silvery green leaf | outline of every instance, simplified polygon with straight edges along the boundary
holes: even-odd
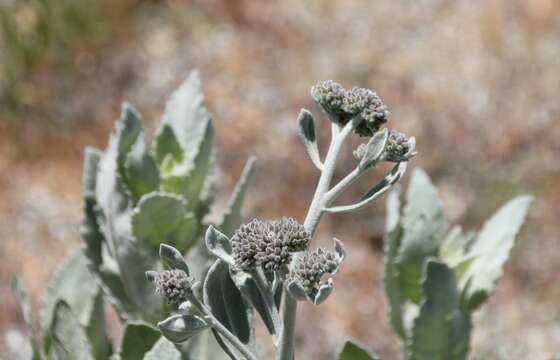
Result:
[[[178,248],[180,252],[186,252],[196,241],[196,236],[198,229],[197,221],[192,213],[189,212],[187,204],[184,199],[177,195],[161,192],[153,192],[143,196],[132,214],[132,231],[134,236],[140,245],[151,247],[157,249],[162,242]]]
[[[388,175],[384,179],[374,186],[363,195],[357,203],[351,205],[337,206],[325,208],[324,211],[328,213],[336,213],[354,211],[364,208],[370,205],[392,187],[405,173],[407,166],[407,162],[402,162],[396,164]]]
[[[163,335],[172,342],[177,343],[181,343],[186,341],[203,330],[209,327],[209,324],[201,318],[195,315],[187,314],[180,314],[176,315],[173,315],[166,319],[158,323],[158,327]]]
[[[167,192],[173,193],[186,197],[189,208],[189,211],[194,211],[197,218],[201,219],[208,211],[210,204],[213,200],[215,181],[215,156],[213,146],[214,133],[212,124],[207,122],[200,145],[196,150],[194,157],[186,160],[187,164],[179,164],[185,170],[178,172],[175,170],[169,175],[163,174],[161,181],[161,189]]]
[[[186,80],[170,97],[166,105],[162,122],[162,127],[168,125],[173,129],[173,133],[184,152],[190,156],[194,155],[198,150],[199,146],[202,141],[207,125],[211,120],[211,116],[204,105],[204,97],[202,91],[202,87],[198,70],[193,70]]]
[[[335,253],[337,257],[338,264],[336,268],[332,273],[332,275],[334,275],[339,271],[340,267],[346,256],[346,252],[345,248],[343,244],[339,239],[335,238],[334,239],[334,247]]]
[[[400,288],[396,260],[400,244],[403,234],[403,229],[399,219],[400,213],[400,191],[394,190],[389,193],[386,206],[387,210],[387,221],[384,242],[384,264],[385,268],[384,283],[385,289],[389,302],[389,315],[390,323],[396,333],[405,341],[406,336],[403,324],[403,305],[405,300]]]
[[[181,360],[181,354],[174,344],[165,338],[165,337],[161,337],[148,352],[144,355],[143,360]]]
[[[179,175],[173,175],[165,176],[161,181],[161,186],[163,190],[183,195],[188,199],[190,208],[195,211],[197,218],[201,219],[206,214],[213,199],[215,180],[215,158],[213,150],[213,130],[211,122],[211,116],[203,104],[203,96],[198,71],[193,71],[183,85],[172,94],[166,106],[162,126],[168,125],[172,128],[176,139],[186,156],[183,160],[183,167],[188,170]]]
[[[233,265],[234,261],[230,251],[232,251],[230,242],[227,236],[217,230],[211,225],[207,229],[205,236],[205,242],[208,249],[211,253],[229,265]]]
[[[96,359],[105,359],[109,357],[112,351],[112,346],[107,334],[107,330],[105,318],[105,305],[103,293],[99,290],[96,296],[95,296],[93,308],[89,318],[89,322],[85,326],[85,330],[92,348],[92,353]]]
[[[169,245],[165,244],[160,244],[159,253],[160,258],[164,264],[170,268],[183,270],[187,275],[190,275],[190,271],[186,261],[185,260],[180,251],[173,247]]]
[[[159,186],[159,172],[154,159],[147,151],[145,141],[144,134],[143,132],[138,135],[128,154],[126,155],[124,163],[124,180],[128,189],[131,194],[132,200],[135,204],[145,194],[157,190]]]
[[[253,176],[256,162],[256,158],[251,156],[248,160],[238,181],[225,213],[224,214],[219,227],[225,235],[232,236],[234,232],[241,224],[241,208],[249,184]]]
[[[440,262],[430,260],[427,264],[425,278],[422,285],[425,300],[421,306],[418,316],[415,318],[410,341],[408,347],[409,359],[418,360],[464,360],[467,356],[469,345],[471,325],[470,315],[460,309],[459,295],[457,289],[457,284],[453,269]]]
[[[42,359],[40,341],[37,337],[34,330],[34,326],[33,317],[29,301],[27,292],[21,282],[18,278],[14,277],[12,280],[12,290],[16,299],[26,327],[27,334],[29,338],[31,343],[32,353],[32,360],[38,360]]]
[[[73,313],[69,305],[61,299],[54,305],[52,321],[50,325],[50,333],[52,337],[52,350],[56,356],[56,360],[95,360],[92,350],[85,331],[79,320]]]
[[[153,146],[154,157],[161,168],[165,158],[169,157],[168,163],[178,164],[184,161],[184,156],[183,150],[178,142],[173,129],[169,124],[163,123],[156,134]]]
[[[533,197],[528,196],[519,196],[501,207],[484,225],[481,231],[468,252],[476,257],[466,272],[461,283],[467,308],[472,311],[482,304],[494,290],[502,274],[502,268],[509,256],[510,251],[514,244],[515,238],[523,223]]]
[[[338,360],[380,360],[379,356],[373,355],[362,346],[357,344],[353,341],[347,340],[340,352],[339,351]]]
[[[314,119],[312,113],[306,109],[301,109],[298,116],[299,130],[299,135],[314,165],[321,171],[323,167],[319,154],[315,130]]]
[[[370,167],[376,163],[381,157],[384,151],[389,135],[388,129],[384,129],[381,131],[376,133],[368,142],[366,146],[365,151],[360,161],[359,165],[360,169],[364,170]]]
[[[257,310],[269,332],[276,340],[280,327],[280,322],[275,303],[270,289],[262,289],[254,278],[261,275],[255,271],[250,274],[243,271],[238,271],[230,267],[230,276],[247,301]]]
[[[108,146],[97,166],[96,189],[95,193],[99,212],[97,217],[99,226],[106,241],[107,254],[114,259],[116,271],[110,271],[112,284],[116,285],[114,273],[118,274],[123,290],[122,294],[126,294],[129,303],[134,304],[133,317],[141,317],[150,321],[154,321],[162,316],[163,304],[161,300],[146,283],[144,274],[147,269],[156,268],[157,264],[157,259],[152,253],[138,247],[132,233],[131,219],[132,205],[129,193],[123,180],[124,158],[142,131],[142,126],[136,113],[125,103],[121,117],[116,123],[110,138]]]
[[[443,240],[441,245],[439,249],[439,258],[443,260],[447,265],[451,267],[455,267],[458,263],[462,261],[465,256],[465,253],[467,249],[468,242],[468,238],[464,236],[462,230],[460,226],[454,226],[448,233]]]
[[[134,304],[130,302],[125,292],[123,283],[118,273],[118,265],[111,269],[109,263],[114,263],[110,253],[107,249],[108,245],[100,227],[98,220],[99,212],[96,197],[96,189],[98,165],[103,153],[96,149],[87,147],[85,152],[83,176],[83,185],[84,203],[83,212],[84,216],[80,230],[80,235],[85,245],[83,251],[88,261],[88,266],[90,270],[99,280],[98,282],[103,290],[105,296],[115,307],[120,317],[123,318],[130,317],[134,310]]]
[[[334,283],[332,279],[333,278],[329,278],[325,284],[320,285],[320,286],[312,301],[314,305],[318,305],[322,303],[329,297],[332,292],[334,288]]]
[[[426,174],[417,167],[413,172],[407,195],[407,202],[403,211],[402,223],[404,231],[396,260],[398,265],[399,281],[402,293],[413,302],[419,304],[422,299],[421,281],[424,264],[427,259],[438,255],[438,249],[447,231],[448,225],[443,213],[443,206],[436,189]]]
[[[204,303],[208,306],[215,317],[219,321],[243,343],[250,346],[254,345],[254,322],[252,309],[245,300],[233,281],[230,276],[229,270],[229,266],[221,260],[217,260],[208,272],[204,283],[203,292]],[[235,350],[227,343],[222,340],[220,335],[214,331],[214,335],[227,353],[235,353]]]
[[[302,301],[307,300],[307,294],[302,286],[297,281],[293,280],[289,282],[288,282],[286,286],[286,289],[289,294],[295,299],[299,301]]]
[[[120,346],[120,356],[121,360],[133,360],[142,359],[145,354],[152,349],[155,344],[161,337],[161,335],[159,331],[153,327],[143,322],[132,322],[125,324],[124,331]]]
[[[95,306],[95,299],[99,291],[96,280],[87,267],[87,261],[81,250],[67,258],[48,283],[47,291],[44,297],[41,312],[41,324],[43,329],[47,329],[51,326],[55,312],[55,308],[61,300],[72,309],[82,326],[88,325]]]

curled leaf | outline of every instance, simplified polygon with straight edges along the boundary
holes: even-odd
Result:
[[[187,264],[180,252],[175,248],[169,245],[165,244],[160,244],[159,255],[164,264],[172,268],[183,270],[188,275],[190,275],[189,269]]]
[[[205,242],[208,249],[211,253],[228,264],[233,265],[234,261],[231,253],[232,251],[230,242],[227,236],[222,233],[213,227],[214,226],[209,226],[206,232],[205,238]]]
[[[157,325],[163,335],[172,342],[177,343],[182,343],[203,330],[209,327],[209,324],[201,318],[195,315],[185,314],[180,315],[174,315],[158,323]]]

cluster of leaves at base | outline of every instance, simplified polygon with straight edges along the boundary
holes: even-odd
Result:
[[[406,205],[401,209],[398,190],[391,193],[387,205],[387,225],[385,245],[385,286],[390,305],[390,321],[393,328],[403,341],[405,358],[411,360],[461,360],[467,358],[470,340],[472,313],[480,307],[493,292],[502,273],[502,267],[507,260],[517,234],[524,220],[531,201],[530,196],[520,196],[508,202],[487,221],[479,233],[464,233],[459,226],[450,226],[444,216],[441,202],[436,189],[422,170],[415,168],[406,197]]]
[[[160,243],[165,242],[195,258],[190,268],[202,279],[213,262],[201,241],[202,230],[209,225],[205,220],[215,197],[215,159],[211,117],[204,106],[199,77],[196,70],[168,101],[161,124],[155,136],[152,149],[148,149],[140,115],[129,104],[124,104],[121,118],[116,122],[106,150],[86,149],[83,181],[84,203],[84,218],[81,230],[83,248],[68,258],[51,280],[43,304],[40,323],[41,335],[36,335],[25,292],[18,280],[14,281],[14,291],[18,297],[32,341],[33,359],[107,359],[110,355],[115,359],[222,359],[226,356],[219,348],[210,333],[204,332],[180,348],[161,336],[155,325],[156,321],[170,314],[171,309],[146,282],[145,271],[149,269],[162,269],[163,265],[157,254]],[[240,210],[246,190],[254,169],[254,159],[249,159],[231,199],[227,211],[214,226],[229,234],[240,225]],[[105,299],[113,306],[124,325],[124,333],[118,350],[114,350],[107,338],[105,326]],[[221,274],[219,280],[238,292],[232,296],[241,297],[228,274]]]

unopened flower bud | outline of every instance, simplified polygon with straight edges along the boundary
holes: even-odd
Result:
[[[343,109],[349,114],[350,114],[359,121],[359,124],[354,131],[361,136],[372,136],[388,120],[389,112],[377,94],[371,90],[362,88],[355,87],[345,93]]]
[[[152,280],[155,284],[157,293],[163,296],[169,304],[178,305],[188,300],[188,296],[192,293],[193,280],[183,270],[173,269],[173,270],[169,270],[158,272],[154,275]]]
[[[404,161],[408,160],[416,154],[415,149],[415,142],[414,138],[408,138],[405,134],[398,132],[394,130],[391,130],[386,144],[384,157],[386,161],[395,162]]]
[[[320,248],[312,252],[309,252],[299,259],[297,261],[289,276],[291,281],[295,281],[299,283],[307,294],[311,295],[319,289],[320,284],[322,277],[326,274],[334,274],[339,266],[340,262],[334,252],[324,250]]]
[[[343,106],[343,102],[345,95],[345,89],[340,84],[330,80],[323,81],[319,81],[311,90],[311,96],[323,109],[328,114],[333,115],[334,119],[342,120],[337,118],[344,113]]]

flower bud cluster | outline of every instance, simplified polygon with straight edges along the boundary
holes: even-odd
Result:
[[[408,161],[417,154],[416,147],[416,141],[414,137],[408,138],[405,134],[392,130],[389,135],[383,156],[385,161],[393,162],[397,162]]]
[[[263,221],[256,219],[247,224],[242,225],[231,238],[232,251],[235,263],[238,268],[247,271],[260,266],[266,271],[278,271],[282,265],[287,264],[291,261],[291,253],[305,250],[309,243],[311,237],[301,224],[291,218],[283,218],[275,221]]]
[[[169,304],[178,305],[186,301],[189,295],[192,291],[192,279],[182,270],[175,269],[171,270],[167,270],[158,272],[153,281],[154,281],[156,288],[156,292],[166,298],[166,299]]]
[[[339,266],[340,262],[335,253],[320,248],[312,252],[309,252],[297,260],[294,267],[290,273],[290,280],[298,282],[307,294],[311,294],[319,289],[321,278],[326,274],[334,274]]]
[[[328,114],[331,119],[341,125],[345,125],[350,121],[356,121],[356,125],[355,132],[361,136],[372,136],[388,120],[389,112],[377,94],[373,91],[368,89],[355,87],[347,91],[339,84],[330,80],[325,81],[319,81],[311,90],[311,94],[313,98],[323,109]]]
[[[392,130],[391,129],[387,142],[385,149],[385,157],[387,161],[392,161],[396,162],[403,158],[410,151],[410,147],[409,140],[405,134]]]

